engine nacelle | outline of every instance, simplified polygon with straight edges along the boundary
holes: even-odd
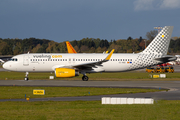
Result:
[[[74,69],[64,68],[56,68],[55,71],[55,76],[58,77],[70,77],[79,76],[79,71]]]

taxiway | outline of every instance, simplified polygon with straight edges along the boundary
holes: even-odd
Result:
[[[3,86],[42,86],[61,87],[65,86],[68,87],[107,87],[126,88],[146,88],[165,89],[170,89],[167,91],[158,92],[146,93],[126,94],[108,95],[92,96],[72,97],[65,97],[45,98],[31,98],[30,101],[50,101],[48,100],[55,101],[67,101],[86,100],[101,100],[102,97],[124,97],[143,98],[152,98],[156,100],[180,100],[180,81],[134,81],[75,81],[47,80],[31,80],[27,81],[21,80],[0,80],[0,85]],[[27,101],[24,99],[6,99],[4,100],[0,100],[1,101]]]

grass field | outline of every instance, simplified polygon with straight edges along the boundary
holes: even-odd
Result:
[[[21,120],[48,120],[52,119],[59,120],[92,120],[142,120],[179,120],[180,118],[180,101],[168,101],[165,100],[161,101],[155,101],[155,103],[151,105],[101,105],[101,101],[89,101],[59,102],[55,101],[55,102],[51,101],[43,102],[0,102],[0,118],[1,120],[6,119],[12,120],[16,119]]]
[[[150,75],[152,75],[152,73],[140,72],[120,72],[118,73],[101,73],[87,74],[87,75],[89,78],[89,80],[170,80],[168,79],[175,80],[180,80],[180,74],[178,73],[166,73],[167,78],[166,79],[162,79],[156,78],[157,79],[150,78]],[[25,73],[21,72],[13,72],[4,71],[0,72],[0,80],[23,80],[25,76]],[[54,76],[54,73],[30,73],[29,75],[29,79],[32,80],[44,79],[49,79],[49,76]],[[81,75],[76,77],[70,78],[54,78],[57,80],[80,80],[82,79],[82,75],[80,74]],[[153,73],[156,74],[160,74],[158,73]]]
[[[0,86],[0,99],[8,99],[25,98],[25,95],[26,93],[26,97],[33,98],[37,98],[54,97],[59,97],[76,96],[82,96],[99,95],[118,94],[122,94],[137,93],[154,92],[161,91],[163,90],[153,89],[149,89],[125,88],[102,88],[84,87],[29,87],[11,86]],[[35,89],[41,89],[45,90],[45,95],[33,95],[33,90]]]
[[[101,101],[71,101],[73,102],[65,101],[52,101],[30,102],[0,102],[0,119],[10,119],[27,120],[31,119],[36,120],[46,120],[53,119],[57,120],[61,119],[66,120],[72,119],[70,120],[115,120],[119,119],[128,120],[140,120],[138,119],[147,120],[176,120],[180,119],[180,100],[172,101],[163,100],[161,101],[155,101],[155,103],[151,105],[101,105]],[[111,88],[96,88],[84,87],[86,88],[80,87],[29,87],[7,86],[0,86],[0,99],[7,99],[24,98],[26,93],[26,96],[30,98],[52,97],[71,96],[85,96],[92,95],[115,94],[128,93],[151,92],[160,91],[158,90],[147,89]],[[149,73],[135,72],[124,72],[122,73],[105,73],[89,74],[90,80],[162,80],[160,79],[149,79]],[[0,80],[6,80],[4,79],[10,80],[10,79],[14,80],[18,79],[23,80],[24,76],[24,73],[14,72],[0,72]],[[30,73],[29,78],[33,80],[40,79],[46,79],[55,74],[47,73]],[[179,80],[180,74],[178,73],[167,73],[167,80]],[[33,89],[44,89],[47,93],[43,96],[37,96],[32,93]],[[81,80],[82,75],[78,77],[70,78],[61,79],[63,78],[56,78],[56,80]]]

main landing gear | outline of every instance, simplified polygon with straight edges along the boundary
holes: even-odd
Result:
[[[27,81],[29,80],[28,75],[30,73],[26,72],[26,74],[24,80]]]
[[[87,77],[89,76],[83,75],[82,80],[84,81],[88,81],[89,78]]]
[[[86,76],[86,72],[85,71],[81,71],[81,74],[83,74],[82,80],[84,81],[88,81],[89,77],[88,79],[88,76]]]

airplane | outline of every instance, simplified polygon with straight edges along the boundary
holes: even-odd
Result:
[[[77,53],[70,43],[71,42],[66,41],[67,49],[68,49],[68,53]]]
[[[28,80],[28,76],[29,72],[54,72],[56,77],[72,77],[79,76],[79,73],[83,75],[82,80],[84,81],[88,81],[89,77],[85,74],[87,73],[110,72],[117,72],[130,71],[144,68],[160,64],[167,62],[176,60],[176,56],[167,55],[167,53],[172,33],[173,29],[173,26],[165,26],[147,47],[145,50],[139,53],[114,53],[113,55],[114,49],[108,54],[96,53],[75,53],[77,54],[71,53],[73,54],[67,53],[30,53],[17,55],[13,57],[8,61],[3,64],[3,68],[12,71],[22,72],[26,72],[26,76],[25,76],[24,80]]]
[[[67,42],[66,40],[67,50],[68,48],[68,53],[77,53],[73,47],[68,40]],[[104,51],[103,54],[107,54],[108,52],[109,51]]]

